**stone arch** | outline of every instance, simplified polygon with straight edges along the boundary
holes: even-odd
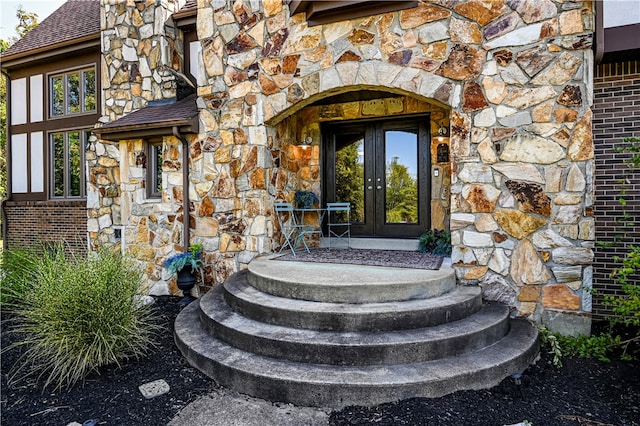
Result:
[[[316,102],[328,97],[346,93],[364,90],[384,91],[404,96],[409,96],[424,102],[431,103],[448,109],[455,104],[461,93],[461,85],[448,79],[426,71],[395,64],[391,64],[379,61],[358,62],[337,64],[333,67],[321,70],[309,77],[317,82],[318,90],[308,95],[308,91],[304,91],[308,96],[299,99],[289,96],[284,109],[269,117],[265,116],[265,125],[275,125],[287,117]],[[296,83],[288,88],[289,93],[295,92]]]

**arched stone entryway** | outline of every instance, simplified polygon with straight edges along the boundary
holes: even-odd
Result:
[[[288,110],[273,119],[275,134],[274,150],[279,151],[275,185],[280,199],[290,200],[296,189],[312,190],[319,195],[322,203],[329,201],[350,201],[354,210],[355,236],[416,237],[429,229],[448,229],[448,217],[450,184],[449,127],[449,110],[438,101],[421,99],[407,95],[404,90],[390,91],[384,87],[371,86],[364,89],[354,86],[328,92],[324,98],[318,96],[291,115]],[[356,154],[354,145],[342,152],[351,151],[360,157],[350,166],[363,168],[360,173],[335,175],[336,161],[340,161],[340,154],[336,155],[336,138],[348,130],[360,145]],[[392,201],[393,184],[384,184],[386,169],[391,167],[400,173],[406,172],[406,179],[402,183],[404,189],[402,214]],[[345,198],[346,178],[363,180],[348,183],[357,193]],[[377,145],[375,154],[364,151],[366,140],[367,150],[374,151],[374,141]],[[304,140],[311,141],[311,147],[301,146]],[[408,137],[403,141],[397,140],[404,135]],[[378,220],[376,226],[372,223],[377,216]],[[406,186],[415,186],[415,192]],[[376,193],[382,200],[375,200]],[[401,143],[407,147],[397,148]]]

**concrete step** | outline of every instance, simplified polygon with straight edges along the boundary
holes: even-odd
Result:
[[[451,356],[455,356],[489,346],[504,337],[509,331],[509,311],[506,306],[497,304],[486,305],[476,314],[457,321],[432,327],[407,330],[376,332],[343,332],[307,330],[268,324],[248,318],[232,310],[225,302],[222,289],[217,286],[200,299],[200,320],[209,334],[235,347],[257,354],[300,362],[340,365],[373,365],[415,363]]]
[[[238,349],[210,335],[200,321],[200,301],[195,301],[184,309],[176,319],[175,328],[176,343],[189,362],[222,385],[253,396],[270,400],[287,402],[299,405],[340,408],[350,405],[372,405],[412,397],[436,397],[464,389],[479,389],[493,386],[510,375],[521,372],[533,361],[538,351],[536,327],[524,321],[512,320],[510,332],[502,339],[489,347],[455,356],[431,361],[408,364],[365,366],[340,366],[324,364],[302,363],[268,357]]]
[[[453,290],[439,297],[374,303],[340,303],[318,302],[287,298],[265,293],[250,285],[247,280],[248,271],[241,271],[230,277],[224,284],[226,303],[235,311],[249,318],[266,323],[281,326],[314,330],[335,331],[370,331],[403,330],[428,327],[459,320],[475,313],[482,307],[481,288],[458,286]],[[362,287],[363,292],[374,292],[376,288]]]
[[[248,280],[252,286],[266,293],[286,298],[322,302],[345,303],[374,303],[438,297],[451,291],[456,288],[455,271],[448,266],[436,271],[432,270],[321,263],[282,261],[277,260],[278,255],[257,257],[248,266],[249,273]]]

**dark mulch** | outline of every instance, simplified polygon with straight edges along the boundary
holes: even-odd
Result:
[[[276,260],[327,263],[348,264],[377,266],[439,270],[444,258],[428,253],[423,253],[416,251],[383,250],[363,249],[331,249],[321,248],[319,249],[313,249],[308,252],[303,249],[297,250],[295,255],[288,253],[273,259]]]
[[[215,386],[211,380],[188,364],[179,352],[173,341],[173,323],[181,308],[178,297],[157,297],[155,305],[164,332],[157,337],[159,347],[143,359],[124,365],[120,369],[113,367],[104,369],[98,374],[90,375],[83,386],[79,385],[70,390],[52,391],[43,391],[31,382],[7,384],[7,373],[19,355],[17,349],[3,353],[1,367],[1,425],[65,425],[73,421],[82,423],[90,419],[98,419],[98,424],[119,425],[163,425],[173,418],[180,410],[200,396],[210,392]],[[170,386],[169,393],[150,400],[144,399],[137,386],[163,378]],[[13,337],[8,331],[7,321],[3,321],[2,332],[2,348],[8,347]]]
[[[542,359],[523,374],[522,385],[518,386],[510,379],[505,380],[502,385],[489,390],[460,392],[437,399],[416,398],[369,408],[351,407],[331,413],[330,425],[504,425],[527,420],[537,425],[640,425],[640,361],[624,362],[617,359],[608,364],[592,359],[569,358],[564,360],[565,366],[561,369],[552,366],[547,355],[543,354]],[[42,392],[31,383],[7,385],[7,373],[17,356],[16,352],[9,351],[2,356],[0,389],[2,394],[0,409],[2,425],[65,425],[72,421],[83,422],[89,419],[99,419],[98,424],[119,425],[164,425],[190,402],[216,388],[213,382],[187,364],[174,345],[172,334],[173,321],[179,310],[178,298],[161,297],[156,300],[165,332],[159,338],[160,348],[145,359],[125,366],[120,369],[110,368],[88,378],[84,386],[77,386],[69,391]],[[137,389],[140,384],[162,378],[169,383],[171,390],[168,394],[151,400],[144,399]],[[2,347],[7,348],[12,338],[4,322],[2,329]]]

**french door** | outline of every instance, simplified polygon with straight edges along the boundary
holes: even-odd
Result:
[[[324,126],[322,130],[324,138],[324,193],[327,201],[351,202],[352,235],[361,236],[404,237],[418,237],[430,226],[429,170],[430,148],[428,117],[421,118],[334,124]]]

